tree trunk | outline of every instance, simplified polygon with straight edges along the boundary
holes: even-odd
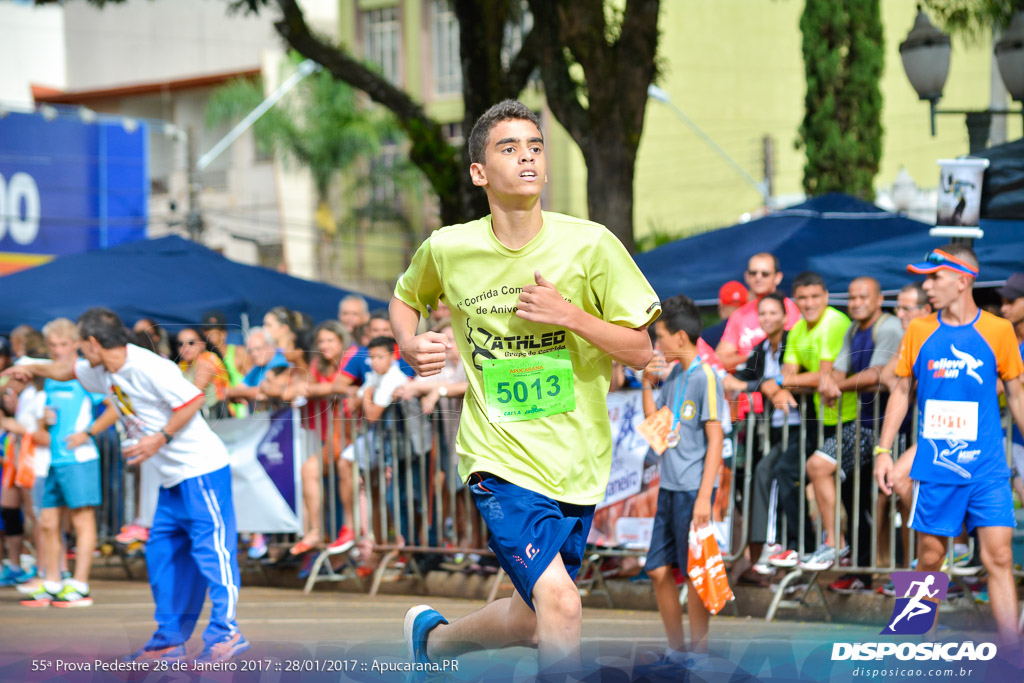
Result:
[[[569,0],[529,0],[536,22],[533,32],[545,31],[539,62],[549,108],[582,150],[588,171],[588,202],[591,219],[606,225],[632,253],[635,249],[632,209],[636,154],[642,132],[647,101],[647,89],[657,74],[656,51],[658,39],[657,24],[660,0],[627,0],[616,25],[611,27],[604,3],[574,3]],[[619,36],[612,42],[608,36],[617,32]]]
[[[590,219],[605,226],[616,235],[630,253],[634,253],[636,246],[633,231],[633,205],[635,169],[635,152],[631,152],[625,145],[609,144],[599,137],[596,141],[584,148],[583,153],[588,172],[587,180],[588,203]]]

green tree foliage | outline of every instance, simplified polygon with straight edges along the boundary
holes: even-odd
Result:
[[[873,180],[878,170],[881,153],[883,132],[881,122],[882,96],[878,85],[884,63],[884,47],[879,0],[806,0],[800,23],[806,78],[805,113],[796,144],[806,152],[803,185],[809,195],[815,196],[830,192],[842,192],[868,200],[874,199]]]
[[[1014,13],[1018,11],[1024,11],[1024,0],[925,0],[924,4],[932,15],[948,32],[958,34],[972,40],[990,37],[992,28],[1005,28],[1009,23]]]
[[[579,146],[586,162],[589,217],[608,226],[630,250],[634,250],[633,199],[635,162],[645,116],[648,86],[655,78],[660,0],[525,0],[534,18],[533,29],[523,35],[517,54],[503,55],[504,28],[521,17],[524,0],[448,0],[459,21],[464,107],[464,139],[473,123],[491,104],[521,95],[533,73],[539,69],[549,108]],[[448,224],[470,220],[487,212],[485,196],[470,182],[464,150],[449,144],[440,122],[428,115],[421,102],[390,82],[349,50],[312,33],[298,0],[224,0],[230,11],[248,13],[274,12],[276,31],[292,49],[322,66],[329,73],[366,94],[373,101],[391,111],[407,137],[409,158],[423,173],[438,198],[442,223]],[[121,3],[127,0],[88,0],[96,6]],[[58,0],[34,0],[39,5]]]
[[[648,101],[647,89],[659,73],[657,60],[659,0],[626,0],[622,2],[559,0],[527,0],[535,21],[534,32],[542,32],[539,42],[540,70],[549,107],[580,148],[587,167],[587,195],[590,218],[607,226],[631,252],[635,250],[633,216],[635,164]]]
[[[309,76],[286,98],[267,111],[253,126],[256,144],[262,151],[277,153],[284,163],[309,170],[312,178],[318,206],[316,217],[320,246],[318,251],[320,276],[329,279],[336,259],[338,232],[352,233],[369,223],[387,221],[409,232],[409,222],[400,209],[389,202],[385,207],[375,200],[374,186],[395,186],[407,191],[418,191],[423,176],[410,163],[383,164],[373,162],[384,143],[401,144],[402,133],[394,118],[378,109],[360,106],[355,89],[322,70]],[[261,79],[237,79],[213,91],[205,112],[208,125],[237,122],[259,104],[265,97]],[[356,182],[345,194],[345,202],[332,202],[332,193],[342,172],[361,164],[365,172],[355,173]]]
[[[331,184],[339,172],[346,170],[360,159],[368,159],[379,152],[382,140],[396,137],[398,130],[392,119],[357,104],[355,91],[344,83],[336,81],[327,73],[321,71],[308,76],[290,97],[271,108],[254,124],[254,134],[257,144],[262,151],[279,153],[284,161],[309,169],[315,186],[318,202],[327,202]],[[259,104],[265,97],[261,80],[236,79],[215,91],[207,104],[206,115],[207,125],[237,122]]]

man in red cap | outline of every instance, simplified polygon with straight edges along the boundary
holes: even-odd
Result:
[[[702,337],[711,348],[717,347],[725,330],[729,318],[734,312],[748,302],[748,290],[743,284],[735,280],[731,280],[722,285],[719,291],[719,299],[718,310],[720,322],[704,330]]]
[[[977,258],[969,246],[954,243],[928,253],[922,262],[909,265],[907,270],[928,276],[923,286],[937,313],[910,321],[904,338],[882,430],[875,452],[875,477],[880,489],[891,495],[893,476],[892,446],[909,406],[912,380],[917,379],[918,448],[910,474],[915,484],[909,525],[918,535],[918,571],[938,571],[946,552],[947,537],[958,535],[965,521],[969,532],[977,529],[982,562],[989,575],[990,604],[1001,638],[1007,643],[1017,643],[1017,601],[1011,544],[1015,519],[997,395],[997,380],[1004,382],[1008,406],[1018,427],[1024,425],[1024,389],[1020,381],[1024,366],[1011,323],[979,309],[973,299],[973,287],[979,271]]]

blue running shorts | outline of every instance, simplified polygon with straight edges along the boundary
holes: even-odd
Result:
[[[489,473],[474,472],[467,482],[490,533],[489,544],[503,570],[508,574],[518,592],[528,606],[535,610],[532,600],[532,590],[539,577],[559,552],[570,577],[574,580],[581,566],[595,510],[595,505],[578,505],[556,501],[544,495],[518,486]]]
[[[909,524],[916,531],[941,536],[958,536],[965,521],[969,532],[978,527],[1006,527],[1015,528],[1016,524],[1013,505],[1012,490],[1008,479],[996,478],[963,484],[945,484],[921,481],[914,481],[914,493]]]

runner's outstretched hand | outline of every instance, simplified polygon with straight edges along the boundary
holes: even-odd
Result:
[[[525,320],[555,325],[563,325],[572,313],[573,305],[565,300],[559,293],[554,284],[544,279],[539,270],[534,272],[536,284],[523,287],[518,300],[516,315]]]

